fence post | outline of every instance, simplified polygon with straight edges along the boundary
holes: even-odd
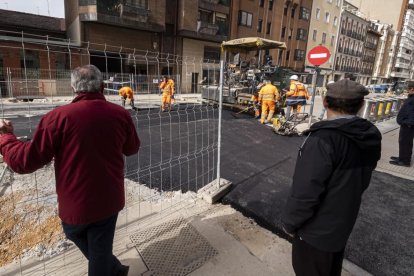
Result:
[[[218,142],[217,150],[218,154],[217,159],[217,188],[220,188],[220,184],[221,173],[220,169],[221,163],[221,143],[222,123],[222,112],[223,98],[222,100],[223,95],[224,81],[224,62],[223,58],[220,62],[220,74],[219,95],[219,107],[218,128],[218,139],[217,144]]]

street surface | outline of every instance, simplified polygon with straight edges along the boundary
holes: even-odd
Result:
[[[127,158],[126,177],[152,188],[165,191],[196,191],[214,179],[216,171],[214,166],[217,158],[217,126],[218,110],[209,106],[203,106],[196,104],[188,104],[175,107],[171,113],[160,113],[158,109],[145,109],[131,114],[137,125],[139,135],[143,143],[139,155]],[[224,197],[223,202],[227,203],[274,233],[284,237],[280,227],[280,213],[285,203],[291,183],[298,147],[303,142],[303,137],[288,137],[275,135],[269,127],[260,124],[250,116],[242,114],[235,116],[231,111],[223,111],[222,154],[221,167],[222,177],[229,180],[235,185],[232,191]],[[377,125],[383,134],[383,158],[378,165],[379,172],[374,172],[370,187],[365,193],[359,218],[350,239],[346,253],[346,258],[371,273],[377,275],[410,275],[413,270],[414,246],[414,238],[412,230],[414,226],[413,181],[414,171],[412,167],[403,169],[387,165],[389,156],[397,154],[398,138],[398,127],[392,119]],[[12,119],[18,136],[31,136],[40,118],[41,111],[36,115],[27,117],[19,111],[19,115]],[[321,105],[320,97],[316,97],[314,115],[319,115]]]

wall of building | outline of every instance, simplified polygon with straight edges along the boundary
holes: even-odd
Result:
[[[278,63],[282,66],[291,68],[296,71],[304,71],[305,65],[306,54],[307,44],[307,37],[303,40],[297,38],[299,28],[306,31],[307,35],[309,35],[309,27],[310,21],[302,19],[299,19],[300,7],[304,7],[311,11],[312,7],[312,0],[295,0],[288,3],[284,5],[282,9],[281,24],[282,29],[286,27],[285,36],[283,36],[283,32],[280,32],[280,36],[279,40],[285,41],[287,47],[286,51],[282,52],[281,60],[278,59]],[[295,50],[303,51],[303,59],[295,59]],[[292,12],[294,9],[294,15],[292,18]],[[276,8],[280,9],[278,4]],[[287,12],[285,14],[285,8]],[[279,1],[275,2],[279,3]]]
[[[199,92],[201,91],[194,91],[194,87],[193,83],[199,83],[203,78],[203,70],[208,70],[218,72],[220,71],[218,59],[215,63],[212,60],[207,63],[203,63],[205,46],[219,48],[219,45],[213,42],[209,42],[192,39],[184,38],[183,41],[183,63],[181,75],[182,77],[181,88],[182,86],[182,93]],[[212,79],[208,81],[211,83],[219,83],[218,74],[214,74],[216,79],[212,80]]]
[[[332,79],[331,73],[333,69],[336,49],[336,45],[338,38],[342,6],[343,0],[337,0],[329,1],[325,0],[314,0],[312,10],[308,38],[307,51],[319,45],[321,45],[329,49],[331,56],[328,61],[320,66],[321,70],[321,78],[318,84],[320,86],[325,86],[328,81]],[[315,67],[306,59],[305,63],[306,67],[306,71],[311,71]],[[324,32],[326,35],[326,39],[323,43],[322,39]],[[327,22],[326,13],[329,13],[329,22]],[[316,17],[319,10],[319,18]],[[315,31],[317,35],[314,35]]]

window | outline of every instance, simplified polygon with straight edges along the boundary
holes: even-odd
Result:
[[[330,19],[330,14],[331,13],[327,12],[325,14],[325,22],[328,23],[329,23]]]
[[[341,0],[336,0],[336,6],[339,7],[340,7],[341,3]]]
[[[291,39],[293,34],[293,29],[291,28],[290,27],[288,35],[288,39]]]
[[[269,22],[268,21],[267,26],[266,34],[270,34],[271,28],[271,22]]]
[[[334,17],[333,25],[336,26],[337,26],[338,20],[337,16]]]
[[[288,8],[285,4],[284,10],[284,14],[283,12],[284,16],[287,16],[288,12]]]
[[[294,18],[295,14],[295,12],[296,8],[292,8],[291,13],[291,18]]]
[[[331,37],[331,41],[330,45],[333,46],[334,46],[335,41],[335,37],[333,34]]]
[[[273,3],[274,1],[273,0],[269,0],[269,10],[272,10],[273,8]]]
[[[198,12],[198,20],[202,22],[209,23],[215,23],[213,22],[214,18],[214,12],[210,11],[202,10],[200,9]]]
[[[303,7],[300,8],[299,19],[308,20],[310,19],[310,10],[307,9]]]
[[[204,46],[204,60],[208,60],[213,61],[211,60],[218,61],[220,60],[220,54],[221,50],[220,47],[216,47]]]
[[[317,30],[315,30],[317,29],[313,30],[313,36],[312,38],[315,42],[317,39]]]
[[[332,3],[332,0],[327,0],[328,3]]]
[[[296,39],[299,40],[306,40],[307,35],[307,31],[304,29],[298,28],[297,30],[297,34]]]
[[[318,7],[316,10],[316,19],[319,19],[320,17],[320,10]]]
[[[127,6],[128,5],[139,8],[147,9],[148,7],[148,1],[146,0],[127,0],[124,2]]]
[[[284,27],[282,28],[281,37],[284,38],[286,34],[286,27]]]
[[[322,43],[325,44],[326,42],[326,35],[327,37],[326,33],[323,33],[322,36]]]
[[[264,0],[259,0],[259,6],[262,7],[264,6]]]
[[[305,52],[304,50],[296,49],[295,48],[294,59],[296,61],[301,61],[305,59]]]
[[[290,55],[290,51],[289,49],[286,53],[286,59],[288,62]]]
[[[260,19],[259,18],[257,28],[257,32],[261,33],[262,31],[262,25],[263,21],[264,20]]]
[[[251,27],[252,25],[252,14],[244,11],[239,11],[239,24],[240,26],[244,26]]]

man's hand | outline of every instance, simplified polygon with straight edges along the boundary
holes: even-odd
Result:
[[[2,119],[0,121],[0,134],[13,133],[13,127],[11,121]]]

